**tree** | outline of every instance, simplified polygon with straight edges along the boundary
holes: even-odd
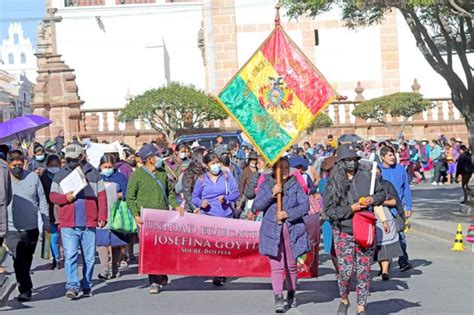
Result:
[[[213,120],[219,120],[226,119],[228,116],[218,104],[213,97],[199,90],[192,86],[188,86],[177,83],[171,83],[167,86],[149,90],[140,95],[133,98],[121,112],[120,119],[124,121],[128,121],[136,119],[142,119],[154,129],[164,134],[166,139],[170,144],[174,141],[177,131],[196,128],[202,128],[204,123]]]
[[[352,113],[355,116],[365,120],[372,119],[386,126],[389,130],[393,130],[392,124],[386,119],[387,115],[388,114],[394,118],[401,117],[402,119],[400,134],[402,134],[407,122],[409,118],[416,114],[420,113],[433,107],[435,105],[431,102],[423,99],[422,95],[418,93],[396,93],[384,96],[365,101],[356,106]]]
[[[283,0],[284,5],[289,9],[288,14],[292,17],[307,15],[314,17],[319,14],[328,11],[334,6],[340,7],[342,11],[342,18],[349,28],[353,28],[361,26],[368,26],[382,22],[384,14],[394,9],[398,9],[403,16],[416,41],[417,46],[427,61],[434,70],[445,79],[451,91],[451,96],[453,103],[463,116],[468,129],[470,146],[474,149],[474,80],[472,72],[473,68],[469,63],[466,52],[474,49],[474,36],[473,23],[474,1],[466,0],[370,0],[366,1],[320,0]],[[462,66],[463,73],[456,73],[453,67],[453,59],[459,61]]]
[[[333,124],[333,122],[331,118],[326,114],[322,112],[318,114],[318,115],[311,126],[310,127],[306,129],[306,131],[308,135],[314,132],[316,129],[327,128],[331,127]]]

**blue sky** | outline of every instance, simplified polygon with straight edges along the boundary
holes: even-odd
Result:
[[[38,23],[45,14],[45,0],[0,0],[0,42],[8,36],[8,27],[10,23],[19,22],[23,25],[25,36],[30,38],[36,50],[37,38],[37,34],[36,32]]]

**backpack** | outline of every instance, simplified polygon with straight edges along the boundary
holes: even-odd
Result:
[[[354,241],[360,246],[364,248],[368,248],[373,247],[376,239],[376,224],[375,226],[377,220],[375,216],[372,212],[366,211],[363,211],[354,213],[353,222],[353,233]]]

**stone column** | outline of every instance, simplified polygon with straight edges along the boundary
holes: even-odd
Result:
[[[75,82],[74,70],[68,67],[61,59],[61,55],[56,53],[56,47],[55,24],[61,21],[61,17],[55,16],[57,10],[51,7],[51,2],[47,0],[47,15],[40,24],[38,30],[38,73],[37,84],[35,88],[35,96],[31,105],[34,109],[33,113],[42,116],[47,117],[53,121],[49,128],[45,128],[36,133],[36,137],[38,141],[44,141],[49,138],[53,138],[58,134],[60,130],[64,130],[66,141],[70,140],[73,135],[78,135],[80,131],[80,107],[84,102],[78,97],[78,88]]]

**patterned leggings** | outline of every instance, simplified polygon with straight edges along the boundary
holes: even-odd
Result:
[[[355,269],[357,276],[356,283],[357,305],[366,306],[369,293],[370,273],[371,260],[372,260],[374,252],[373,248],[364,249],[355,243],[353,236],[335,229],[333,230],[335,250],[338,262],[339,270],[338,284],[341,297],[344,298],[348,297],[350,289],[350,282]]]

